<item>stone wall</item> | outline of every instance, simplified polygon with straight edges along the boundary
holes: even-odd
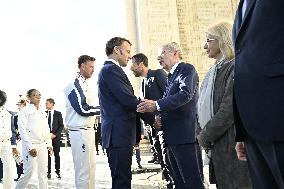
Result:
[[[149,67],[155,69],[160,68],[156,58],[158,49],[162,44],[173,41],[180,43],[184,54],[183,59],[187,62],[192,63],[196,68],[202,81],[204,75],[208,70],[210,66],[214,63],[214,60],[209,60],[203,48],[204,44],[206,29],[211,25],[219,21],[226,21],[233,22],[234,17],[237,6],[239,0],[216,0],[212,1],[206,0],[125,0],[126,6],[126,11],[128,38],[133,42],[133,53],[142,52],[148,56],[149,60]],[[139,79],[132,77],[130,79],[134,87],[135,91],[138,91],[139,85]]]

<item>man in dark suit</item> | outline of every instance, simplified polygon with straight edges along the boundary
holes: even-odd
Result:
[[[234,88],[234,112],[235,114],[237,143],[236,148],[239,159],[244,160],[248,160],[249,169],[252,181],[253,188],[262,189],[271,189],[284,188],[284,129],[283,125],[284,121],[284,98],[284,50],[283,46],[284,42],[284,0],[241,0],[237,12],[234,25],[233,38],[235,46],[235,65]]]
[[[64,126],[61,112],[58,111],[53,109],[55,104],[55,103],[54,99],[50,98],[46,100],[46,105],[48,121],[49,126],[51,135],[53,149],[55,160],[55,172],[57,176],[58,179],[61,179],[60,170],[60,153],[61,137],[61,133]],[[48,171],[47,175],[48,179],[51,179],[51,158],[49,153],[48,156]]]
[[[132,57],[132,61],[131,70],[136,77],[142,77],[142,81],[139,93],[139,98],[144,99],[156,100],[161,99],[164,93],[167,81],[167,73],[162,69],[152,70],[148,68],[148,60],[147,56],[142,53],[138,53]],[[160,129],[155,129],[151,124],[151,136],[153,140],[153,145],[155,150],[154,155],[157,159],[161,165],[163,172],[163,177],[168,181],[171,186],[171,177],[165,162],[166,158],[165,144],[161,142],[164,141],[163,136],[163,131]],[[161,140],[158,139],[161,138]]]
[[[126,189],[131,188],[131,170],[133,146],[136,142],[136,107],[139,103],[138,99],[134,96],[132,86],[127,76],[121,67],[126,67],[128,62],[131,58],[131,44],[129,40],[119,37],[114,37],[107,42],[105,51],[109,59],[105,63],[99,74],[98,81],[98,85],[99,101],[101,109],[101,117],[102,147],[107,149],[108,162],[111,170],[112,182],[112,189]]]
[[[165,70],[169,71],[169,78],[163,98],[156,101],[146,99],[138,105],[137,110],[139,112],[148,112],[159,111],[160,117],[155,120],[156,124],[162,128],[164,132],[165,140],[167,144],[167,149],[175,186],[176,189],[187,189],[189,188],[200,189],[204,188],[202,181],[197,158],[197,148],[195,130],[197,123],[197,117],[196,106],[198,95],[198,76],[194,67],[190,64],[182,62],[182,54],[180,46],[174,42],[165,44],[161,47],[161,51],[158,57],[159,62]]]

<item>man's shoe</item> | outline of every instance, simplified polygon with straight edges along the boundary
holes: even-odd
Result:
[[[158,161],[153,157],[152,159],[147,162],[150,163],[155,163],[153,162]]]
[[[17,182],[20,178],[20,176],[19,176],[13,180]]]
[[[61,179],[61,177],[60,172],[59,174],[58,172],[56,177],[59,179]]]
[[[142,169],[142,168],[141,164],[138,164],[138,168],[141,169]]]
[[[49,173],[48,172],[47,177],[50,181],[51,177],[51,174]]]

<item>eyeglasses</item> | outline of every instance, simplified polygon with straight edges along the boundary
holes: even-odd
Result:
[[[36,97],[41,97],[41,96],[40,92],[39,94],[34,94],[31,96]]]
[[[205,43],[209,43],[216,40],[218,39],[211,38],[207,38],[205,41]]]

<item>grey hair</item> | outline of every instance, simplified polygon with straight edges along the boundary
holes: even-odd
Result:
[[[182,59],[183,52],[182,51],[182,50],[180,46],[177,42],[169,42],[171,43],[167,43],[161,46],[163,47],[160,48],[164,49],[164,48],[169,50],[171,52],[177,52],[179,54],[179,58]]]

